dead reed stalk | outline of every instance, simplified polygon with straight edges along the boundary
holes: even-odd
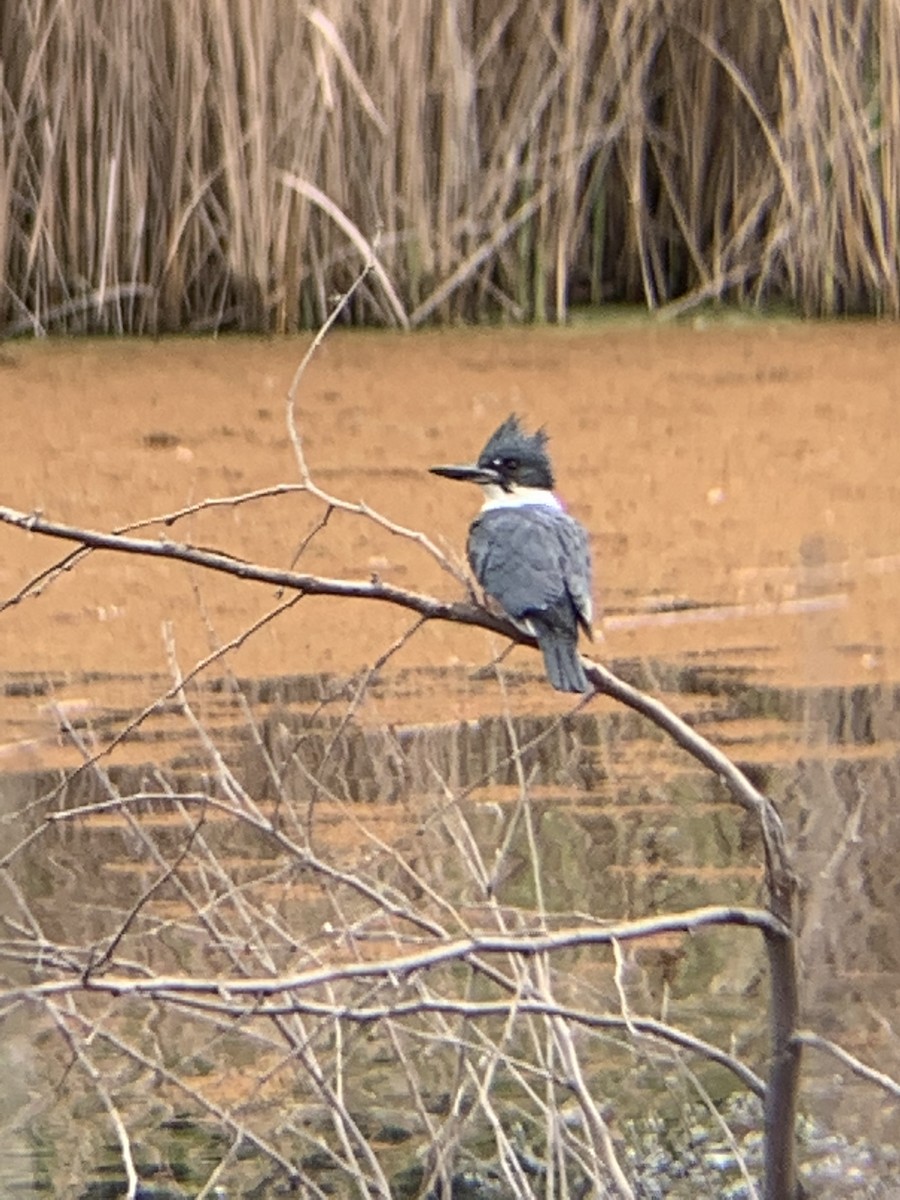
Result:
[[[383,4],[282,5],[275,0],[182,0],[178,3],[21,0],[0,13],[0,331],[145,331],[230,328],[284,330],[316,326],[355,271],[361,246],[380,238],[379,268],[353,302],[351,320],[386,323],[507,317],[563,320],[573,304],[610,299],[682,308],[706,300],[785,302],[805,313],[900,313],[900,12],[882,0],[765,0],[743,7],[702,0],[510,0],[491,4],[388,1]]]

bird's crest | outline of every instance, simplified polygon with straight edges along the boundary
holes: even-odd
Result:
[[[540,428],[532,435],[527,434],[521,426],[519,416],[513,412],[491,436],[479,456],[479,465],[487,465],[499,458],[514,457],[524,461],[541,462],[549,470],[550,466],[547,451],[548,436],[544,428]]]

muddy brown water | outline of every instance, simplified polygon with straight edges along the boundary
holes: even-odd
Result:
[[[672,327],[640,323],[552,330],[456,330],[415,335],[336,332],[315,357],[299,386],[297,416],[310,471],[320,488],[424,532],[458,561],[477,495],[426,473],[431,462],[468,460],[510,410],[548,428],[561,491],[591,532],[604,636],[594,650],[692,718],[768,787],[784,813],[803,882],[805,1021],[867,1061],[900,1075],[895,1003],[900,970],[895,861],[900,842],[896,749],[900,734],[900,440],[895,433],[900,337],[892,325],[759,323],[734,319]],[[220,684],[222,664],[209,668],[192,694],[205,723],[264,803],[274,803],[246,721],[252,716],[291,787],[318,771],[326,789],[316,810],[322,850],[348,869],[372,855],[372,838],[402,848],[434,798],[433,768],[460,787],[481,780],[473,824],[492,855],[517,792],[515,773],[502,764],[510,735],[547,737],[527,761],[554,911],[612,918],[704,903],[757,901],[759,846],[745,820],[723,807],[713,785],[601,701],[547,733],[572,703],[544,686],[533,653],[518,648],[504,662],[506,686],[474,673],[501,647],[484,633],[432,623],[415,632],[378,672],[332,758],[309,732],[310,713],[346,711],[345,685],[411,628],[411,615],[382,604],[308,597],[230,651],[226,666],[243,687],[244,707]],[[308,340],[237,339],[9,344],[0,359],[3,505],[102,531],[299,478],[285,419],[285,395]],[[60,706],[85,747],[102,747],[170,685],[173,652],[182,672],[248,629],[277,603],[272,589],[135,557],[95,554],[0,614],[0,768],[6,839],[15,838],[80,752],[57,728]],[[305,542],[298,569],[335,578],[380,578],[403,587],[452,598],[461,586],[418,545],[357,514],[326,510],[312,495],[286,494],[194,513],[149,531],[283,568]],[[724,940],[702,962],[679,946],[659,946],[642,961],[652,1011],[670,994],[687,1014],[718,1004],[730,1020],[762,989],[758,956],[730,952]],[[847,1132],[898,1140],[897,1121],[883,1094],[811,1054],[805,1104]],[[147,786],[148,765],[165,764],[193,779],[200,752],[171,706],[123,741],[107,764],[123,787]],[[129,897],[147,883],[112,820],[85,825],[77,852],[95,874]],[[69,547],[0,525],[0,594],[11,598]],[[84,898],[84,879],[41,871],[33,902],[45,917]],[[504,903],[530,907],[534,902],[520,846],[503,874]],[[449,895],[458,882],[435,846],[421,855]],[[304,891],[284,900],[294,917],[323,921],[324,913]],[[90,899],[78,936],[102,939],[104,914]],[[255,880],[253,863],[226,836],[219,853]],[[757,1009],[739,1039],[750,1054],[763,1055]],[[97,798],[86,786],[66,802]]]

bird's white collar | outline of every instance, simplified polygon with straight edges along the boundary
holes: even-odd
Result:
[[[514,487],[512,491],[506,491],[497,484],[489,483],[481,485],[485,496],[482,511],[498,508],[518,507],[528,505],[541,505],[562,511],[563,506],[553,492],[547,489],[532,487]]]

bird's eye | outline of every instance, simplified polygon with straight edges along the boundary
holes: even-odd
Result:
[[[519,466],[519,460],[514,457],[507,457],[502,460],[502,467],[509,472],[515,472]]]

